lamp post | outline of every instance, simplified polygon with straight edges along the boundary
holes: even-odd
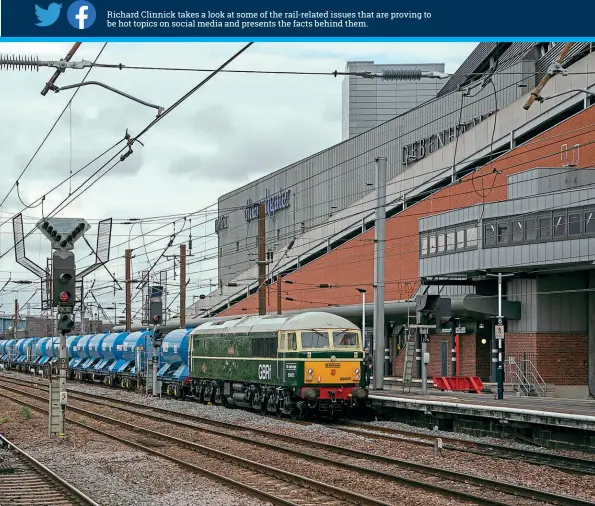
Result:
[[[366,345],[366,336],[365,331],[366,333],[365,316],[366,294],[366,289],[361,288],[357,288],[357,291],[361,293],[362,295],[362,335],[364,343],[363,342],[365,348]]]

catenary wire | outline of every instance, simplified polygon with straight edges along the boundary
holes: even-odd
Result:
[[[216,75],[218,71],[206,78],[181,98],[173,104],[141,131],[137,136],[133,138],[135,142],[139,137],[143,135],[168,114],[193,94]],[[96,179],[93,183],[86,188],[69,202],[66,202],[70,195],[52,211],[48,217],[56,214],[64,209],[89,189],[99,180],[112,170],[116,166],[124,160],[121,158]],[[254,43],[249,43],[237,52],[222,65],[219,70],[224,68],[250,47]],[[102,170],[122,152],[124,148],[101,167],[91,176],[80,185],[73,193],[75,193],[91,179],[95,175]],[[0,256],[1,259],[16,246],[14,245]],[[29,237],[27,233],[24,238]]]
[[[20,180],[38,154],[68,108],[72,103],[80,88],[77,88],[52,126],[38,147],[29,161],[23,169],[5,196],[0,204],[0,209],[16,186],[17,188]],[[95,64],[103,52],[107,45],[107,41],[102,47],[95,59],[93,65]],[[82,83],[86,80],[93,68],[92,65],[88,70],[83,78]],[[23,203],[27,208],[30,207]]]
[[[137,136],[137,138],[148,130],[148,128],[150,128],[166,114],[164,113],[150,124],[142,133]],[[437,120],[436,118],[435,120],[431,121],[425,125],[432,124],[431,123]],[[345,163],[350,160],[346,160],[338,164],[337,165],[344,163]],[[110,168],[108,171],[101,176],[102,177],[109,172]],[[333,168],[334,167],[330,167],[325,170],[329,170]],[[199,84],[199,88],[205,81],[204,80],[202,84]],[[366,153],[361,153],[363,154],[359,154],[358,156],[360,156]],[[210,77],[206,79],[208,80],[209,78],[213,76],[209,76]],[[426,102],[426,104],[430,102],[432,102],[430,101],[428,102]],[[178,104],[174,104],[174,108],[176,105]],[[417,109],[417,107],[413,109],[413,110]],[[445,117],[449,114],[447,114],[443,117]],[[100,179],[99,177],[97,181],[94,181],[96,182]],[[243,50],[247,49],[248,46]],[[524,51],[520,51],[519,54],[522,52]],[[424,125],[421,125],[423,126],[419,128],[422,128]],[[2,224],[3,226],[6,222]],[[421,104],[419,105],[423,105],[425,104]],[[2,258],[3,254],[1,257],[0,258]],[[317,156],[315,155],[314,155],[312,156]],[[168,112],[167,110],[166,113]],[[511,58],[513,58],[512,56]],[[471,105],[470,103],[469,105]],[[440,119],[439,117],[438,119]]]

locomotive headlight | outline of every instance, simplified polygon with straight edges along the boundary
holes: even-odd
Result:
[[[313,369],[309,368],[307,372],[307,380],[312,381],[313,379]]]
[[[358,368],[357,367],[354,371],[354,378],[355,380],[359,380],[360,378],[360,369]]]

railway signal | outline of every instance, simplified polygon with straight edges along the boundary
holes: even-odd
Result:
[[[157,396],[159,392],[157,376],[159,355],[159,349],[163,340],[163,333],[159,326],[162,320],[163,314],[163,286],[155,285],[150,288],[149,312],[150,320],[154,325],[152,333],[153,354],[152,359],[152,392],[153,396]]]
[[[70,251],[64,250],[55,250],[52,255],[53,277],[53,284],[52,297],[54,306],[60,308],[73,308],[75,303],[75,295],[76,271],[74,254]]]
[[[417,324],[420,334],[422,390],[422,394],[427,394],[427,365],[430,361],[430,357],[427,351],[427,346],[430,339],[430,334],[436,332],[441,332],[443,324],[447,322],[452,318],[451,305],[451,299],[437,295],[426,295],[416,295],[416,300]]]
[[[37,228],[50,240],[53,251],[52,256],[52,307],[58,308],[58,329],[60,333],[59,353],[60,373],[58,384],[51,378],[50,383],[50,393],[49,428],[50,435],[65,437],[65,412],[67,403],[66,382],[66,369],[63,365],[68,362],[66,343],[66,335],[74,329],[74,309],[76,297],[76,265],[73,250],[75,242],[91,227],[84,219],[60,218],[41,219],[37,224]]]

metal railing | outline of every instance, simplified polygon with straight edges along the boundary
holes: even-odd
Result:
[[[535,365],[536,361],[536,353],[518,352],[513,354],[507,354],[504,365],[506,382],[510,384],[520,395],[527,396],[545,396],[547,392],[547,385],[538,371]]]

